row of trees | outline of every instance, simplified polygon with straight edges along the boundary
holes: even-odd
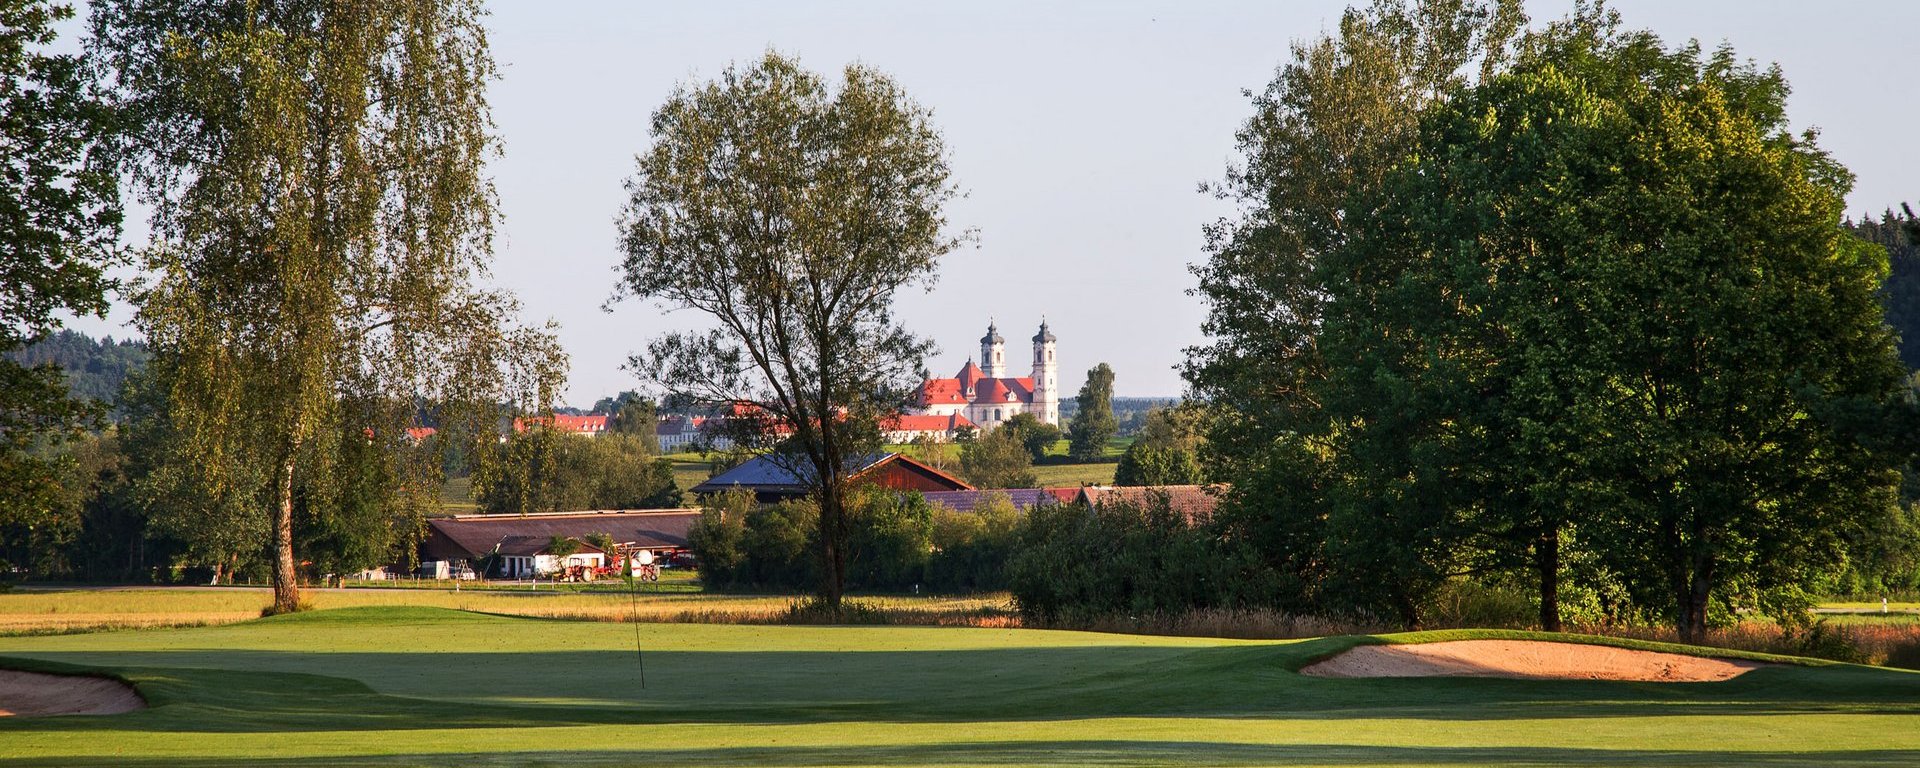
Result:
[[[1889,535],[1912,539],[1899,481],[1913,454],[1913,401],[1876,293],[1887,275],[1887,254],[1840,226],[1849,175],[1807,135],[1788,132],[1785,77],[1738,59],[1730,49],[1669,48],[1595,4],[1539,29],[1527,29],[1517,1],[1485,3],[1381,3],[1346,15],[1336,33],[1296,47],[1239,135],[1245,158],[1216,189],[1244,212],[1209,227],[1209,259],[1196,268],[1212,343],[1192,350],[1185,376],[1217,410],[1208,431],[1218,474],[1235,480],[1218,535],[1248,545],[1273,577],[1272,603],[1299,612],[1363,611],[1417,625],[1432,595],[1452,579],[1517,573],[1536,589],[1540,626],[1558,627],[1568,595],[1597,596],[1614,615],[1664,619],[1696,639],[1716,617],[1747,609],[1797,619],[1812,589]]]

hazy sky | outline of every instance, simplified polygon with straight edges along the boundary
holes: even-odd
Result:
[[[629,301],[602,313],[616,276],[615,219],[635,154],[647,145],[646,119],[677,81],[709,79],[733,61],[753,59],[771,47],[829,74],[856,60],[888,72],[928,108],[951,148],[955,177],[968,196],[950,207],[951,222],[979,230],[979,245],[946,257],[934,291],[901,295],[901,317],[943,347],[928,366],[947,376],[975,351],[989,316],[997,319],[1017,362],[1043,313],[1058,336],[1063,388],[1070,394],[1096,362],[1111,363],[1122,396],[1177,395],[1181,348],[1201,341],[1202,304],[1184,292],[1194,284],[1186,265],[1202,258],[1200,225],[1232,211],[1195,190],[1199,182],[1216,179],[1233,156],[1233,132],[1251,111],[1242,90],[1263,88],[1292,42],[1332,27],[1346,2],[1234,3],[712,2],[494,2],[492,45],[503,71],[491,97],[506,153],[495,173],[504,210],[495,275],[522,297],[529,320],[555,319],[572,362],[567,404],[580,406],[638,383],[619,367],[627,355],[662,330],[699,325],[696,317]],[[1629,27],[1651,29],[1672,43],[1729,41],[1742,56],[1781,65],[1795,90],[1789,113],[1797,127],[1818,126],[1826,148],[1859,176],[1848,207],[1857,214],[1920,198],[1912,35],[1920,26],[1920,2],[1662,2],[1614,2]],[[1529,2],[1536,21],[1564,15],[1568,2]],[[81,322],[83,330],[124,333],[116,323]]]

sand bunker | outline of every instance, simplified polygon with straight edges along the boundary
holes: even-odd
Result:
[[[1742,660],[1722,659],[1585,644],[1539,641],[1497,640],[1472,640],[1398,645],[1362,645],[1301,669],[1303,675],[1337,678],[1412,677],[1448,676],[1556,680],[1593,680],[1661,682],[1707,682],[1727,680],[1768,664]]]
[[[130,686],[117,680],[83,675],[57,675],[7,670],[0,670],[0,716],[30,717],[75,714],[117,714],[145,708],[145,702]]]

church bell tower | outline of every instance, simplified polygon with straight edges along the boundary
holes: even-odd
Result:
[[[1004,339],[998,334],[996,325],[990,320],[988,332],[981,340],[981,364],[985,371],[985,377],[992,379],[1007,378]]]
[[[1057,362],[1055,358],[1055,339],[1043,317],[1037,334],[1033,338],[1033,360],[1032,379],[1034,384],[1033,397],[1033,412],[1036,418],[1045,423],[1059,426],[1059,405],[1057,375]]]

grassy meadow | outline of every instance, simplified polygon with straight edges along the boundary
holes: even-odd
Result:
[[[1293,670],[1362,640],[1254,641],[978,628],[761,626],[557,621],[425,607],[363,606],[215,626],[0,638],[0,664],[33,668],[58,665],[106,671],[136,683],[153,708],[125,715],[0,721],[0,765],[122,766],[491,765],[1574,765],[1612,762],[1651,765],[1890,765],[1920,763],[1920,673],[1831,664],[1781,664],[1723,683],[1689,684],[1512,681],[1485,679],[1334,680],[1302,677]],[[1387,637],[1415,641],[1526,633],[1453,632]]]

